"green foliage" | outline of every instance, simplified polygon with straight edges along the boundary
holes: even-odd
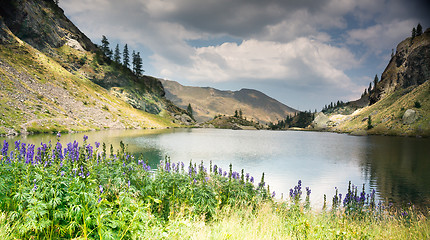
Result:
[[[367,129],[369,130],[373,128],[371,116],[369,114],[367,121]]]
[[[423,29],[420,23],[418,23],[416,30],[416,36],[419,36],[423,34]]]
[[[129,67],[129,53],[128,46],[129,45],[125,44],[123,52],[123,66],[127,68]]]
[[[415,101],[414,103],[414,107],[417,108],[421,108],[421,103],[419,101]]]
[[[190,103],[189,103],[187,107],[187,112],[190,117],[194,120],[195,120],[194,117],[193,110]]]
[[[56,146],[45,144],[38,148],[34,158],[27,153],[19,142],[7,157],[1,158],[0,171],[0,222],[6,213],[8,217],[8,223],[0,228],[10,232],[13,238],[34,239],[82,238],[99,239],[122,239],[139,238],[147,233],[148,229],[154,226],[162,226],[178,215],[184,214],[188,216],[211,221],[219,210],[226,207],[249,207],[256,208],[265,201],[272,201],[265,189],[256,188],[248,178],[240,178],[238,173],[231,170],[228,178],[222,171],[207,171],[202,162],[199,166],[191,163],[187,172],[183,163],[171,163],[168,158],[161,162],[156,171],[152,171],[143,160],[137,159],[127,153],[127,147],[121,141],[119,150],[115,154],[111,146],[111,155],[106,157],[106,145],[100,150],[98,142],[93,149],[84,135],[84,141],[81,147],[77,142],[71,143],[63,150],[59,141]],[[15,226],[12,231],[9,226]]]

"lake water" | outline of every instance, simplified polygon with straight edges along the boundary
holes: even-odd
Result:
[[[158,162],[168,156],[175,162],[184,161],[187,166],[190,160],[197,163],[204,161],[208,168],[210,161],[227,171],[229,164],[233,163],[233,170],[239,172],[243,169],[258,181],[264,171],[266,183],[270,185],[270,189],[276,191],[276,197],[280,198],[282,193],[286,197],[290,189],[296,185],[298,180],[302,180],[302,186],[312,188],[311,203],[315,206],[321,206],[323,202],[323,195],[327,194],[327,201],[330,205],[336,186],[344,196],[350,181],[361,189],[364,183],[367,192],[374,188],[380,200],[401,204],[413,203],[419,206],[428,206],[430,198],[430,139],[375,136],[354,136],[332,133],[288,131],[242,131],[211,129],[169,129],[165,130],[115,130],[69,134],[62,134],[61,143],[77,140],[81,142],[84,135],[89,136],[89,143],[104,142],[108,145],[112,144],[118,150],[121,139],[127,145],[130,152],[149,160],[151,166],[155,168]],[[15,138],[0,138],[1,142],[5,139],[12,144],[15,140],[38,145],[42,142],[57,141],[54,134],[20,136]]]

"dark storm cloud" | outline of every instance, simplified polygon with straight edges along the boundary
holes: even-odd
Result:
[[[311,13],[318,11],[327,1],[280,1],[272,0],[268,1],[254,0],[238,0],[234,1],[228,0],[204,1],[181,0],[183,1],[176,1],[175,8],[170,10],[163,11],[158,17],[167,21],[173,21],[200,31],[218,34],[228,34],[234,36],[246,37],[262,31],[266,26],[279,23],[298,10],[305,10]]]

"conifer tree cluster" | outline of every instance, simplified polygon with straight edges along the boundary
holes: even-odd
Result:
[[[379,82],[379,78],[378,78],[377,74],[376,74],[373,81],[373,85],[372,87],[372,82],[369,83],[369,87],[365,89],[361,96],[362,97],[367,96],[365,95],[369,95],[373,92],[374,92]]]
[[[323,114],[324,113],[330,112],[331,113],[334,109],[345,106],[346,104],[345,102],[341,101],[338,100],[338,101],[334,103],[335,102],[331,102],[330,104],[324,106],[322,110]]]
[[[423,33],[423,29],[420,23],[419,22],[416,28],[414,27],[412,30],[411,41],[416,37],[422,35]]]
[[[134,75],[138,77],[142,76],[144,70],[142,69],[143,63],[140,53],[133,50],[132,54],[131,65],[131,70],[130,67],[130,58],[128,46],[126,43],[124,47],[121,55],[121,53],[119,44],[118,43],[113,51],[110,48],[110,44],[106,36],[102,35],[101,46],[99,46],[100,51],[105,57],[108,63],[112,62],[118,66],[122,66],[132,71]],[[121,60],[122,57],[122,62]]]
[[[311,110],[307,111],[299,112],[294,112],[294,115],[290,115],[285,118],[286,119],[280,120],[276,123],[269,123],[269,128],[273,130],[284,129],[285,129],[293,127],[305,128],[311,124],[315,117],[316,109],[315,112],[311,112]]]

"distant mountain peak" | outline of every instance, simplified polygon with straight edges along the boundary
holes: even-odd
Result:
[[[165,90],[167,98],[180,107],[186,108],[190,103],[193,109],[195,118],[200,122],[211,120],[218,115],[234,115],[236,110],[242,110],[244,117],[264,123],[275,122],[288,116],[294,114],[297,110],[285,105],[261,92],[254,89],[243,88],[237,91],[221,90],[210,87],[198,87],[184,86],[175,81],[167,80],[161,80]]]

